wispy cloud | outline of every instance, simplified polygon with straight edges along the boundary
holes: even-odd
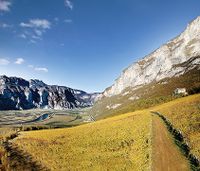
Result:
[[[58,22],[59,20],[58,16],[57,18],[56,16],[54,19],[55,22]]]
[[[11,28],[12,26],[6,23],[0,23],[0,28]]]
[[[44,31],[39,30],[35,29],[37,30],[34,30],[36,35],[41,36],[42,36],[43,32]]]
[[[65,18],[64,23],[72,23],[72,20],[70,19],[66,19]]]
[[[7,65],[11,62],[10,61],[4,58],[0,58],[0,65]]]
[[[38,28],[43,29],[50,29],[51,27],[51,22],[47,21],[49,20],[43,19],[30,19],[32,20],[28,20],[30,21],[26,23],[22,22],[20,24],[21,27]]]
[[[0,0],[0,11],[6,12],[10,11],[11,2],[7,0]]]
[[[18,64],[19,65],[24,63],[26,61],[22,58],[17,58],[15,62],[15,64]]]
[[[26,39],[28,37],[23,33],[18,36],[24,39]]]
[[[72,10],[73,10],[73,3],[69,0],[65,0],[64,2],[66,7]]]
[[[29,68],[34,68],[34,66],[32,65],[28,65]]]
[[[43,72],[48,72],[48,69],[44,67],[37,67],[33,69],[36,71]]]
[[[47,30],[51,28],[51,22],[45,19],[32,19],[27,22],[22,22],[21,21],[20,26],[25,29],[21,35],[20,37],[26,39],[28,39],[30,43],[35,43],[39,40],[42,40],[42,36],[46,31]]]
[[[36,44],[38,42],[34,41],[36,40],[30,39],[29,43]]]
[[[31,38],[37,40],[41,40],[42,38],[41,37],[36,35],[32,35]]]
[[[34,67],[36,66],[29,64],[31,65],[26,66],[29,68],[34,70],[38,72],[46,72],[47,73],[48,72],[48,68],[44,67]]]
[[[19,65],[23,64],[25,61],[23,58],[18,58],[14,61],[10,61],[6,58],[0,58],[0,65],[4,65],[5,66],[11,64],[9,63],[13,63]],[[33,65],[29,64],[28,66],[27,64],[27,67],[34,71],[47,73],[49,71],[47,67],[36,67]]]

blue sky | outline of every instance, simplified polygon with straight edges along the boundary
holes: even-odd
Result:
[[[200,15],[200,1],[194,0],[110,0],[12,0],[0,0],[0,75],[5,74],[9,76],[19,76],[27,79],[34,78],[40,79],[49,84],[56,84],[84,90],[89,92],[102,91],[113,83],[116,78],[120,75],[121,71],[131,64],[154,50],[167,41],[176,36],[186,27],[188,22]]]

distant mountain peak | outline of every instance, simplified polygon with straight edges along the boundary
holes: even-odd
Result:
[[[0,110],[4,110],[25,109],[40,108],[63,109],[68,109],[92,106],[97,99],[101,93],[95,93],[93,94],[87,93],[81,90],[75,90],[71,88],[63,86],[51,85],[46,85],[43,81],[35,79],[28,81],[24,79],[16,77],[8,77],[4,75],[0,77]]]
[[[190,28],[194,28],[194,27],[199,25],[200,23],[200,16],[197,17],[189,23],[188,24],[186,30]]]
[[[31,88],[36,87],[44,87],[48,85],[46,84],[42,81],[37,79],[30,79],[29,82],[30,83],[30,87],[33,87]]]

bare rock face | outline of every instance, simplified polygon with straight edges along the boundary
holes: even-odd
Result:
[[[159,48],[149,55],[145,56],[143,59],[138,62],[134,63],[129,67],[123,71],[119,78],[117,79],[113,85],[105,90],[103,94],[104,96],[108,97],[119,94],[125,89],[129,87],[136,88],[150,83],[154,81],[158,81],[164,78],[169,78],[178,76],[185,73],[186,70],[193,69],[195,66],[200,64],[200,17],[198,17],[188,25],[184,32],[177,37],[163,45]],[[185,64],[190,64],[189,68]]]
[[[0,76],[0,110],[10,110],[25,109],[40,108],[63,109],[68,109],[92,106],[100,94],[101,93],[96,93],[90,94],[80,90],[75,90],[67,87],[54,85],[48,85],[39,80],[33,80],[27,81],[21,78],[14,77]]]

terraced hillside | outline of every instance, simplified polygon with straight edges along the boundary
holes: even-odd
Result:
[[[150,170],[158,168],[163,168],[167,167],[172,169],[175,168],[183,170],[189,170],[189,161],[183,156],[174,142],[163,121],[159,118],[151,113],[151,111],[158,111],[163,113],[167,117],[172,118],[171,121],[177,129],[180,129],[189,140],[191,147],[191,152],[198,156],[199,156],[199,128],[197,123],[200,113],[199,105],[200,95],[195,95],[178,99],[168,103],[155,107],[150,108],[147,110],[143,110],[125,114],[118,116],[79,126],[73,128],[50,130],[22,132],[19,137],[14,140],[13,144],[26,153],[31,154],[32,158],[47,169],[56,170],[84,170]],[[163,145],[159,144],[161,138]],[[174,167],[174,163],[176,163],[176,167]],[[160,159],[164,162],[159,162]],[[177,111],[181,108],[180,112]]]

